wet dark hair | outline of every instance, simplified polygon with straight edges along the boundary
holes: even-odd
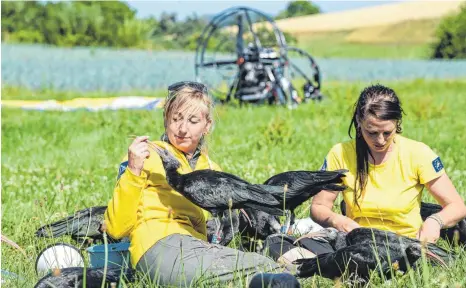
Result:
[[[352,127],[354,126],[356,134],[356,147],[357,169],[357,173],[354,186],[354,204],[359,207],[358,200],[366,186],[368,177],[369,161],[369,155],[374,159],[368,145],[362,135],[360,124],[367,116],[372,116],[380,120],[396,120],[396,133],[402,133],[401,123],[403,111],[399,99],[394,90],[379,84],[375,84],[367,87],[363,90],[354,106],[354,113],[348,131],[350,138],[352,138]]]

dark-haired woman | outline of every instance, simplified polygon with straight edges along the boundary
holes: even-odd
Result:
[[[439,237],[441,228],[454,226],[457,222],[466,217],[466,206],[446,173],[440,157],[426,144],[401,136],[402,108],[398,97],[392,89],[379,85],[373,85],[364,89],[356,103],[349,129],[349,136],[354,128],[356,136],[353,140],[335,145],[326,156],[322,169],[326,170],[349,169],[344,182],[349,188],[342,193],[346,203],[347,217],[331,211],[337,196],[334,192],[323,191],[314,197],[311,206],[311,216],[318,223],[326,227],[333,227],[339,230],[348,232],[360,226],[392,231],[405,236],[435,242]],[[423,223],[420,214],[420,204],[424,186],[443,208],[440,212],[430,216]]]

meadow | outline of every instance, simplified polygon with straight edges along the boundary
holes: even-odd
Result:
[[[29,259],[4,244],[1,251],[2,269],[19,274],[23,280],[7,280],[4,287],[32,287],[38,279],[33,268],[37,254],[48,244],[60,241],[76,244],[66,237],[48,240],[35,238],[34,231],[39,227],[86,207],[106,205],[111,197],[120,161],[127,151],[130,142],[128,135],[150,135],[152,139],[159,139],[163,128],[161,111],[116,111],[88,112],[84,111],[66,112],[44,112],[2,108],[2,150],[1,154],[2,210],[2,233],[15,241],[27,251]],[[334,144],[349,139],[347,132],[353,105],[361,90],[367,82],[327,82],[323,92],[327,97],[320,103],[305,103],[293,111],[280,107],[263,107],[247,106],[242,108],[232,105],[216,107],[215,128],[208,140],[210,155],[224,170],[256,183],[262,182],[270,176],[284,171],[297,169],[314,170],[320,167],[326,154]],[[466,200],[466,152],[464,148],[466,123],[464,108],[466,104],[466,80],[418,80],[383,82],[395,89],[399,95],[406,113],[403,120],[403,135],[426,143],[441,156],[447,172],[460,193]],[[466,252],[453,247],[459,254],[459,258],[447,269],[423,265],[418,269],[385,283],[376,277],[370,281],[369,287],[466,287]],[[102,92],[85,93],[73,91],[63,92],[44,89],[33,92],[23,88],[7,87],[2,89],[2,99],[47,99],[51,97],[69,99],[88,95],[92,97],[117,96],[118,93],[109,94]],[[300,280],[304,287],[332,287],[334,282],[318,277]],[[308,203],[304,203],[297,212],[298,217],[309,217]],[[163,92],[156,90],[147,90],[145,95],[161,96]],[[435,202],[426,192],[423,196],[424,201]],[[240,287],[245,283],[238,281],[232,287]],[[447,243],[441,241],[440,245],[447,247]],[[133,285],[137,287],[143,285],[139,282]],[[337,285],[347,286],[345,282]]]

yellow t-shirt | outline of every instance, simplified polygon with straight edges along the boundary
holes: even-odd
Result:
[[[206,220],[210,214],[193,203],[169,186],[160,156],[151,151],[150,157],[144,162],[144,166],[140,176],[134,175],[130,169],[126,169],[127,163],[126,157],[120,167],[119,178],[115,187],[113,197],[109,202],[108,207],[104,216],[108,234],[117,240],[129,235],[130,243],[131,264],[135,266],[146,251],[162,238],[174,234],[190,235],[199,239],[207,240]],[[180,161],[181,165],[178,171],[183,174],[193,171],[183,153],[168,143],[156,141],[154,143],[167,149]],[[209,159],[207,155],[201,153],[194,170],[211,169],[219,171],[220,167]]]
[[[358,200],[359,207],[354,204],[354,191],[356,174],[356,159],[355,140],[335,145],[330,151],[325,159],[322,169],[330,171],[340,169],[349,169],[343,183],[349,187],[342,193],[345,201],[347,210],[347,216],[355,221],[361,226],[387,230],[409,237],[415,237],[422,224],[422,220],[420,216],[420,205],[424,184],[445,174],[441,160],[428,146],[420,142],[396,135],[392,153],[386,161],[379,165],[369,164],[368,179],[366,189]]]

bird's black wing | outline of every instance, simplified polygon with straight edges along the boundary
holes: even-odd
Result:
[[[275,198],[271,195],[259,185],[250,184],[250,183],[236,176],[228,173],[210,170],[199,170],[191,172],[192,176],[189,180],[186,180],[185,184],[192,186],[190,189],[201,189],[202,188],[210,191],[208,194],[230,196],[235,203],[243,203],[247,201],[251,201],[261,203],[267,205],[274,205],[278,204]],[[198,182],[202,182],[199,185],[193,185]],[[194,194],[199,195],[199,193],[191,193]],[[202,200],[201,198],[196,200]]]
[[[287,184],[289,189],[297,190],[306,188],[310,186],[315,185],[329,183],[340,183],[343,181],[340,179],[346,175],[344,173],[348,170],[339,170],[335,171],[290,171],[281,173],[271,177],[263,183],[267,185],[279,186],[283,186]]]
[[[218,177],[233,179],[239,182],[246,184],[250,184],[249,182],[233,174],[221,171],[219,171],[208,169],[203,169],[199,170],[196,170],[191,173],[203,175],[207,174],[211,175],[215,175]]]
[[[53,275],[53,273],[48,274],[38,281],[34,287],[35,288],[50,288],[55,287],[66,288],[83,287],[84,272],[84,268],[80,267],[70,267],[61,269],[58,275]],[[135,280],[135,272],[131,269],[125,269],[109,267],[106,272],[105,279],[106,287],[112,283],[119,283],[121,278],[127,282],[131,282]],[[104,268],[86,268],[86,288],[100,288],[104,279]]]
[[[38,237],[44,237],[48,238],[55,237],[59,237],[63,235],[70,235],[75,238],[80,237],[90,237],[92,238],[101,236],[100,226],[104,218],[104,214],[107,206],[97,206],[78,211],[73,215],[66,218],[39,228],[34,234]]]
[[[369,279],[371,271],[377,268],[380,263],[382,265],[381,270],[385,273],[390,266],[388,259],[386,250],[381,250],[384,248],[371,245],[358,244],[345,247],[334,252],[319,255],[315,258],[307,259],[300,259],[293,262],[300,265],[298,268],[298,276],[303,277],[309,277],[315,275],[320,275],[325,278],[334,279],[343,276],[345,272],[348,275],[356,275],[360,278],[365,279]]]
[[[195,204],[205,209],[227,210],[229,208],[229,200],[231,199],[232,209],[250,207],[265,209],[271,208],[277,213],[273,207],[278,205],[279,203],[275,198],[262,188],[251,184],[237,177],[230,174],[211,170],[198,170],[184,175],[184,188],[183,194]]]
[[[414,244],[421,246],[423,244],[417,239],[411,238],[393,233],[393,232],[369,228],[360,227],[352,230],[347,236],[346,240],[349,245],[361,244],[365,244],[369,245],[374,244],[378,245],[391,246],[392,249],[399,251],[403,250],[408,246]],[[454,253],[446,250],[432,243],[427,243],[427,249],[431,252],[438,256],[448,263],[451,259],[455,257]]]

